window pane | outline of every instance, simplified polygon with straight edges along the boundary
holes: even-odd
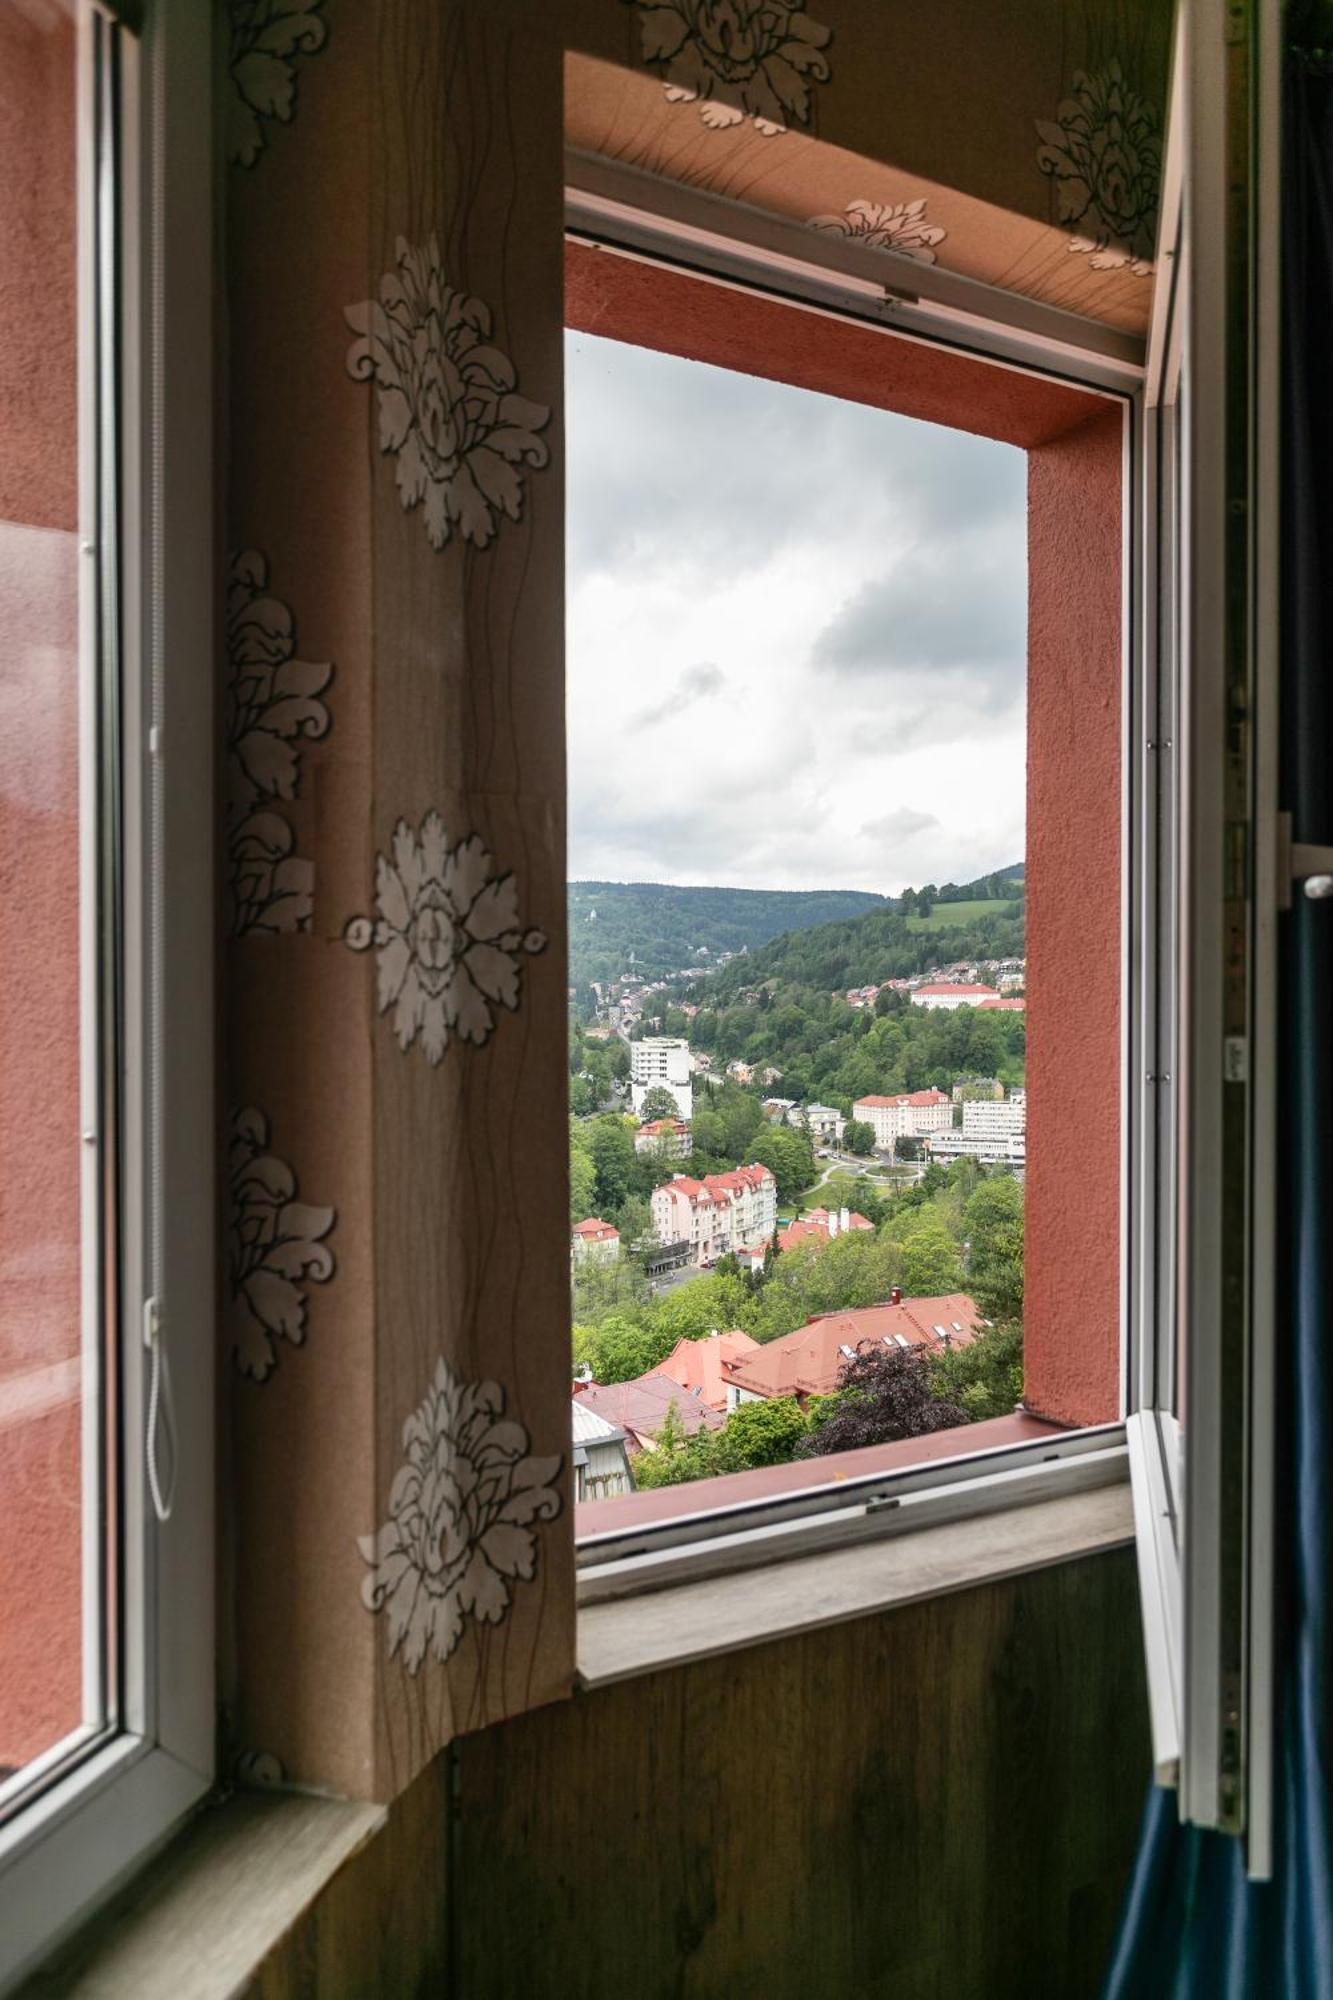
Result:
[[[71,9],[52,0],[0,0],[0,668],[0,1417],[0,1772],[10,1796],[28,1768],[88,1723],[99,1722],[101,1639],[85,1603],[85,1569],[98,1561],[88,1508],[98,1495],[100,1413],[96,1407],[98,1315],[86,1326],[83,1293],[85,1175],[95,1185],[95,1149],[82,1144],[85,827],[81,804],[79,105],[80,25]]]

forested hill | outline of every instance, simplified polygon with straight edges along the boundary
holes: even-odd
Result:
[[[630,969],[648,979],[664,977],[691,965],[708,964],[724,952],[754,951],[779,934],[799,934],[804,928],[889,907],[884,898],[863,891],[778,891],[641,883],[575,882],[568,885],[569,979],[582,990],[590,980],[606,981]]]
[[[893,905],[782,935],[728,965],[707,982],[709,1005],[722,1007],[739,992],[769,985],[806,987],[825,994],[910,976],[956,960],[1021,956],[1024,952],[1024,910],[1020,883],[1018,897],[934,902],[925,917]]]

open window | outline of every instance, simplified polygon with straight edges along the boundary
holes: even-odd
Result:
[[[843,430],[878,438],[884,410],[919,427],[923,453],[960,432],[1019,448],[1018,565],[1026,564],[1026,729],[1016,751],[1027,803],[1027,850],[958,867],[961,880],[1004,858],[1026,863],[1019,943],[946,952],[878,970],[822,980],[830,1048],[887,1017],[1024,1024],[1013,1075],[971,1076],[967,1063],[912,1079],[799,1060],[799,1091],[782,1082],[785,1051],[744,1027],[783,1012],[787,995],[737,954],[718,974],[698,952],[679,975],[640,956],[631,979],[612,958],[618,882],[575,882],[571,903],[575,1125],[624,1112],[651,1114],[639,1138],[662,1155],[651,1208],[661,1287],[735,1259],[812,1258],[863,1223],[856,1187],[897,1197],[921,1175],[971,1168],[1025,1200],[1022,1383],[979,1425],[951,1424],[825,1455],[801,1447],[755,1469],[624,1494],[592,1460],[643,1468],[664,1411],[714,1401],[700,1427],[748,1423],[757,1401],[790,1406],[793,1424],[848,1388],[866,1350],[915,1348],[931,1362],[983,1333],[974,1299],[918,1300],[931,1286],[885,1280],[880,1297],[814,1304],[790,1330],[722,1323],[610,1380],[580,1336],[579,1433],[601,1418],[601,1444],[578,1435],[589,1464],[578,1522],[582,1600],[1125,1478],[1126,1262],[1121,1220],[1124,1132],[1122,899],[1125,732],[1137,659],[1124,616],[1143,352],[1134,335],[733,203],[575,154],[568,162],[567,324],[599,352],[576,352],[567,401],[573,536],[589,532],[578,483],[583,423],[614,433],[617,480],[640,495],[665,478],[626,412],[594,407],[597,367],[660,384],[651,417],[664,437],[686,439],[688,407],[667,400],[691,367],[701,395],[739,404],[759,384],[836,402]],[[725,1070],[773,1123],[807,1133],[814,1180],[852,1169],[852,1193],[828,1206],[804,1183],[777,1192],[777,1215],[753,1238],[744,1190],[729,1185],[747,1159],[692,1160],[691,1108],[721,1102]],[[651,706],[629,663],[650,660],[655,703],[676,684],[655,637],[625,613],[619,749],[611,721],[606,753],[638,772],[644,743],[628,732],[632,711]],[[574,1321],[632,1247],[602,1208],[573,1216]],[[886,840],[883,912],[894,949],[968,904],[898,894],[910,874]],[[747,444],[733,425],[708,449],[680,447],[698,482],[727,481]],[[830,681],[785,690],[808,717],[812,759]],[[597,876],[646,874],[642,855],[604,850]],[[844,1119],[868,1123],[866,1170],[839,1144]],[[653,779],[669,787],[689,747],[673,741]],[[700,1031],[717,993],[729,1001],[722,1037]],[[735,728],[742,718],[696,711],[699,730]],[[603,1052],[620,1042],[622,1107]],[[632,608],[636,572],[624,563],[614,587]],[[838,509],[811,472],[811,513]],[[582,672],[583,633],[571,630],[571,682]],[[867,578],[890,573],[885,551],[870,551]],[[604,940],[606,964],[588,969],[591,937]],[[958,595],[976,594],[976,577],[958,570]],[[1014,885],[994,906],[1012,922]],[[966,1295],[971,1269],[946,1288]]]
[[[1179,1787],[1183,1819],[1246,1834],[1251,1872],[1266,1872],[1271,1645],[1272,1329],[1273,936],[1279,871],[1274,807],[1276,20],[1197,0],[1182,9],[1147,339],[865,244],[856,229],[819,235],[778,216],[577,150],[567,166],[571,325],[766,375],[808,381],[813,355],[879,342],[859,389],[831,375],[823,385],[870,402],[897,366],[890,344],[935,368],[974,370],[1012,395],[1077,395],[1111,410],[1117,470],[1101,506],[1124,532],[1109,566],[1075,575],[1096,537],[1068,446],[1096,434],[1091,411],[1033,441],[1030,497],[1060,507],[1044,557],[1083,598],[1084,634],[1120,634],[1100,688],[1113,720],[1116,799],[1042,788],[1043,744],[1072,725],[1085,765],[1100,755],[1096,720],[1069,679],[1043,713],[1030,681],[1028,881],[1031,1035],[1041,1035],[1038,896],[1103,867],[1111,829],[1115,1058],[1099,1099],[1114,1128],[1109,1175],[1089,1193],[1076,1149],[1039,1151],[1042,1097],[1034,1088],[1028,1128],[1024,1401],[1069,1422],[1104,1308],[1113,1319],[1092,1398],[1054,1447],[1015,1442],[969,1460],[947,1439],[930,1465],[843,1466],[835,1487],[784,1471],[768,1488],[713,1485],[672,1517],[618,1499],[580,1514],[582,1592],[590,1598],[928,1520],[931,1508],[977,1510],[1132,1469],[1157,1776]],[[1032,1302],[1046,1281],[1072,1342],[1044,1349]],[[1055,1033],[1080,1000],[1076,979],[1049,984]],[[710,349],[710,298],[726,331]],[[1061,836],[1037,865],[1044,828]]]
[[[1129,1434],[1157,1777],[1179,1787],[1182,1819],[1246,1836],[1250,1874],[1270,1872],[1274,1299],[1275,918],[1281,895],[1276,787],[1277,113],[1280,65],[1278,13],[1194,3],[1179,18],[1143,419],[1143,718],[1136,745],[1137,861],[1130,880],[1136,926],[1130,1067],[1144,1082],[1131,1186],[1140,1325]]]

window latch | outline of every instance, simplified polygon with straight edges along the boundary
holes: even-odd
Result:
[[[1333,846],[1295,842],[1292,837],[1292,818],[1289,812],[1278,813],[1277,862],[1277,905],[1280,910],[1289,910],[1292,905],[1293,883],[1302,882],[1304,895],[1310,900],[1333,900]]]

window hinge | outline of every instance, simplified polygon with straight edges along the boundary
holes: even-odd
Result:
[[[1296,842],[1292,839],[1292,815],[1288,812],[1280,812],[1277,817],[1276,859],[1277,863],[1276,899],[1279,910],[1290,910],[1292,903],[1292,884],[1298,881],[1304,882],[1304,895],[1311,900],[1333,899],[1333,845],[1320,845]]]

